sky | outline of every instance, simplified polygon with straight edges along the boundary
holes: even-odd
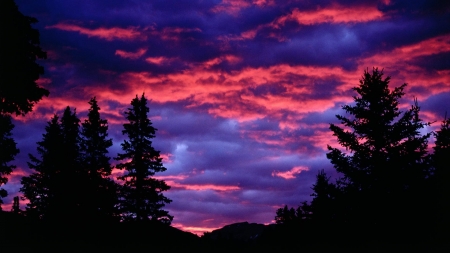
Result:
[[[164,208],[174,217],[172,225],[183,230],[199,234],[236,222],[273,223],[276,210],[285,205],[296,207],[303,201],[309,201],[317,172],[322,169],[334,178],[338,175],[326,157],[327,146],[340,147],[329,128],[330,123],[338,124],[337,114],[346,115],[341,106],[352,103],[356,92],[351,89],[358,85],[365,70],[383,69],[385,77],[391,76],[390,88],[408,83],[399,107],[403,111],[408,110],[416,97],[421,108],[421,119],[434,123],[422,132],[436,131],[450,106],[450,2],[435,0],[398,1],[252,0],[155,0],[151,1],[87,0],[68,1],[50,0],[15,0],[21,13],[39,19],[34,27],[40,31],[41,48],[48,53],[48,59],[39,61],[46,71],[37,82],[50,91],[50,96],[41,100],[27,116],[14,118],[13,136],[21,152],[14,162],[18,166],[4,187],[9,193],[2,208],[9,210],[13,197],[19,195],[20,178],[30,173],[27,163],[29,153],[36,155],[36,142],[41,140],[46,124],[55,113],[61,115],[66,105],[75,108],[80,120],[86,119],[89,98],[96,97],[101,109],[100,114],[109,122],[109,136],[115,141],[108,156],[115,157],[121,150],[122,126],[126,121],[124,115],[132,99],[145,93],[150,110],[149,115],[154,127],[158,129],[152,145],[161,152],[166,171],[154,176],[167,182],[172,188],[164,194],[173,201]],[[114,170],[115,177],[122,172]]]

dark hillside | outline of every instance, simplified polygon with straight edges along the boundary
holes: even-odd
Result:
[[[0,242],[1,252],[30,252],[35,251],[46,252],[50,251],[59,252],[150,252],[155,250],[180,251],[190,250],[195,251],[201,251],[201,239],[192,233],[185,232],[167,225],[153,222],[101,223],[80,223],[76,224],[69,221],[62,223],[46,223],[42,221],[33,220],[26,217],[7,212],[0,212]]]

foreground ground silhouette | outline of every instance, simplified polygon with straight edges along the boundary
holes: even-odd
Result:
[[[284,224],[278,224],[266,225],[243,222],[229,225],[223,228],[206,234],[201,238],[193,234],[156,222],[91,223],[87,224],[74,223],[69,220],[65,222],[51,223],[35,220],[10,212],[0,212],[0,252],[7,252],[149,252],[161,251],[170,252],[277,252],[294,250],[298,252],[334,252],[338,251],[353,252],[406,252],[414,250],[416,252],[448,252],[450,248],[448,244],[429,238],[410,244],[392,241],[372,241],[365,238],[368,234],[356,236],[345,228],[339,229],[341,233],[333,237],[329,236],[329,232],[321,231],[307,223],[301,228]],[[387,231],[377,231],[382,234]]]

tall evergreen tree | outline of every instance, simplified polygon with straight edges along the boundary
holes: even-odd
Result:
[[[34,215],[46,219],[60,219],[64,217],[70,217],[74,221],[78,216],[80,205],[82,200],[78,190],[80,186],[78,182],[83,182],[83,177],[80,171],[80,152],[79,143],[80,139],[79,132],[79,125],[80,121],[76,115],[76,113],[71,111],[70,106],[65,109],[61,120],[56,114],[47,125],[43,140],[39,142],[37,150],[40,156],[40,159],[30,154],[29,156],[31,161],[27,165],[35,171],[31,175],[22,178],[22,186],[21,191],[29,201],[27,205],[27,214]]]
[[[329,152],[327,156],[336,169],[342,176],[338,183],[339,188],[345,191],[343,207],[347,208],[347,216],[340,219],[350,219],[362,226],[367,221],[371,225],[404,221],[408,224],[408,219],[412,218],[413,211],[417,209],[416,202],[422,200],[419,189],[429,174],[428,166],[427,143],[430,134],[421,135],[419,131],[429,124],[422,121],[419,116],[420,109],[416,101],[409,110],[403,113],[398,109],[398,101],[404,94],[405,84],[395,88],[391,91],[388,86],[391,77],[383,78],[383,72],[374,67],[372,73],[365,71],[359,86],[353,88],[359,95],[354,97],[355,105],[343,105],[343,109],[351,116],[347,117],[336,115],[343,127],[331,124],[330,128],[341,146],[345,148],[348,152],[328,146]]]
[[[37,22],[37,19],[25,16],[19,12],[18,8],[13,0],[2,0],[0,3],[0,33],[2,37],[0,41],[0,113],[6,113],[19,115],[23,115],[31,111],[34,104],[40,100],[43,96],[49,96],[49,91],[39,86],[36,81],[44,72],[43,67],[37,64],[36,59],[46,59],[46,53],[39,46],[39,31],[31,27],[32,24]]]
[[[8,178],[5,176],[9,175],[16,166],[9,164],[19,152],[19,149],[16,148],[16,144],[12,137],[11,138],[12,133],[11,132],[14,127],[11,121],[11,117],[8,115],[4,115],[0,114],[0,187],[8,182]],[[2,198],[7,196],[7,190],[0,188],[0,210],[2,210],[1,205],[3,203]]]
[[[337,191],[335,184],[329,182],[330,177],[327,176],[324,170],[320,170],[316,176],[316,182],[317,183],[313,184],[312,190],[315,191],[310,195],[314,197],[311,203],[312,219],[321,224],[328,223],[328,224],[333,220],[334,202],[336,197]]]
[[[101,119],[99,111],[100,109],[94,96],[89,102],[90,107],[87,119],[82,123],[81,140],[82,164],[84,172],[86,175],[85,179],[86,181],[83,188],[84,202],[86,215],[95,218],[106,218],[114,216],[115,212],[115,207],[118,201],[117,196],[117,187],[115,182],[109,178],[112,168],[109,162],[110,158],[107,156],[108,152],[108,148],[112,146],[112,139],[108,138],[108,125],[107,120]]]
[[[121,161],[117,166],[117,168],[126,170],[126,174],[118,178],[124,182],[121,192],[120,212],[125,220],[146,220],[159,221],[165,223],[170,224],[173,218],[169,213],[161,208],[172,201],[164,196],[162,192],[171,189],[164,181],[156,179],[151,176],[158,172],[162,172],[167,169],[163,166],[159,151],[155,150],[152,145],[152,140],[155,136],[155,129],[147,115],[149,111],[147,104],[147,100],[143,95],[139,99],[137,95],[131,102],[131,106],[126,113],[126,117],[129,122],[124,124],[123,134],[129,138],[121,144],[124,153],[118,155],[115,159]]]
[[[30,161],[28,165],[30,169],[35,171],[28,176],[24,177],[21,179],[22,187],[20,190],[29,201],[26,208],[27,215],[42,218],[46,218],[52,204],[55,203],[55,195],[57,194],[55,185],[56,177],[63,165],[62,156],[63,156],[63,152],[61,148],[62,132],[58,116],[54,115],[45,128],[45,134],[43,134],[43,140],[37,143],[37,151],[40,156],[40,159],[30,154],[29,155]]]
[[[433,212],[429,215],[434,215],[436,219],[436,229],[442,233],[441,237],[447,241],[449,233],[447,228],[450,224],[450,187],[449,183],[450,179],[450,164],[449,160],[450,154],[450,118],[445,117],[439,130],[435,134],[435,144],[433,158],[434,175],[433,176],[433,191],[431,196],[434,196],[435,204]]]

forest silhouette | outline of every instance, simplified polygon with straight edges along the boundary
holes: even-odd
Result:
[[[353,90],[357,93],[352,104],[343,106],[346,115],[336,115],[341,125],[330,124],[330,134],[336,137],[340,147],[328,147],[327,156],[339,176],[333,181],[323,170],[319,171],[312,187],[312,202],[301,202],[297,208],[285,206],[276,211],[274,225],[240,223],[227,226],[222,229],[207,233],[201,238],[170,226],[173,217],[163,207],[172,201],[162,194],[171,188],[164,181],[154,178],[155,173],[166,171],[159,153],[151,144],[157,132],[148,116],[149,109],[144,94],[131,100],[122,133],[127,137],[121,145],[123,152],[113,158],[119,162],[114,168],[122,170],[123,175],[113,179],[108,148],[112,147],[112,139],[108,138],[108,121],[101,117],[97,100],[94,96],[89,102],[90,108],[86,119],[81,121],[72,107],[67,106],[62,115],[54,115],[47,123],[42,140],[37,143],[37,156],[29,155],[28,167],[34,172],[21,179],[23,199],[27,201],[25,210],[20,210],[20,198],[14,196],[12,210],[0,212],[0,249],[20,251],[65,249],[70,252],[78,250],[108,252],[165,250],[194,250],[200,252],[244,251],[301,249],[306,252],[345,250],[358,252],[375,249],[390,251],[420,249],[429,251],[440,250],[448,245],[450,218],[450,167],[448,161],[450,154],[450,119],[445,116],[438,131],[420,134],[431,123],[422,121],[417,99],[408,110],[401,112],[398,105],[407,84],[389,89],[390,77],[384,78],[382,69],[365,70],[359,83]],[[1,47],[0,124],[0,187],[7,183],[7,176],[15,169],[14,158],[19,152],[12,136],[13,125],[11,115],[25,116],[43,96],[49,96],[49,91],[36,84],[44,69],[36,63],[36,59],[46,59],[46,54],[39,46],[39,32],[30,26],[38,20],[21,14],[13,0],[1,2],[1,30],[7,39]],[[6,190],[0,188],[0,211],[3,197],[7,196]],[[433,152],[429,152],[428,140],[434,138]]]

